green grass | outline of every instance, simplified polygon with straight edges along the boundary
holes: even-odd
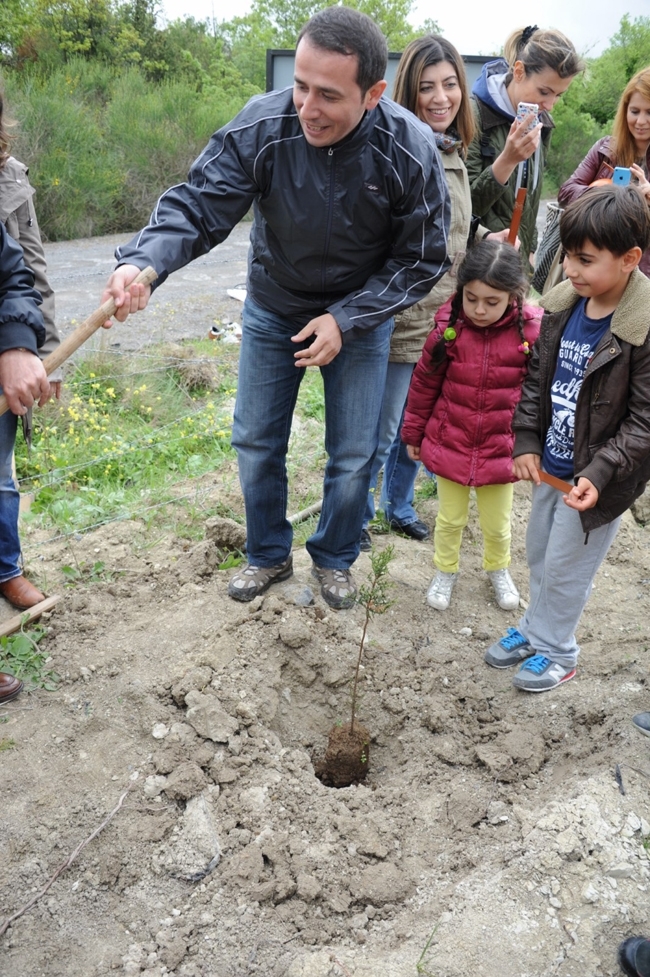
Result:
[[[0,670],[11,674],[25,682],[28,691],[37,688],[43,688],[50,691],[56,689],[58,680],[57,674],[47,667],[48,654],[40,649],[39,644],[47,632],[45,628],[38,626],[26,631],[24,625],[17,634],[0,637]]]
[[[100,522],[146,509],[187,493],[188,483],[216,470],[235,456],[230,446],[232,401],[236,388],[237,349],[222,347],[219,351],[219,373],[217,377],[214,344],[206,340],[174,348],[173,356],[162,345],[141,356],[121,357],[99,352],[78,361],[65,380],[62,402],[51,402],[41,411],[35,412],[34,446],[29,454],[20,438],[17,447],[17,468],[23,491],[32,491],[36,494],[28,517],[66,531],[83,529]]]

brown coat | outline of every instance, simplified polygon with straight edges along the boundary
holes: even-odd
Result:
[[[631,276],[611,322],[587,368],[576,404],[574,454],[574,478],[587,477],[601,493],[595,507],[580,514],[585,533],[608,523],[624,512],[643,491],[650,476],[650,281],[636,268]],[[568,280],[553,288],[541,301],[545,309],[540,335],[531,355],[528,375],[523,385],[521,398],[513,419],[515,438],[514,457],[531,452],[541,456],[552,413],[551,390],[562,333],[579,297]]]

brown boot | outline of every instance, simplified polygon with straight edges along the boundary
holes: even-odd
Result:
[[[13,676],[7,673],[0,672],[0,706],[16,698],[23,689],[23,682],[17,679]]]
[[[20,575],[0,584],[0,595],[11,604],[15,607],[21,610],[26,610],[45,599],[43,594],[21,574]]]

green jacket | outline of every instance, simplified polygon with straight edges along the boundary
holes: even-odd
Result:
[[[434,324],[434,315],[456,290],[456,271],[466,252],[472,214],[472,205],[467,170],[459,152],[455,150],[451,153],[440,152],[450,197],[451,211],[451,220],[447,244],[447,249],[452,265],[426,297],[397,316],[390,349],[389,361],[401,363],[418,363],[425,342]],[[476,240],[481,239],[490,232],[488,228],[479,226],[476,232]]]
[[[470,183],[473,212],[494,232],[510,227],[516,196],[517,167],[513,172],[505,185],[498,183],[492,172],[492,164],[504,149],[511,122],[475,96],[472,96],[476,128],[476,134],[469,148],[466,164]],[[536,220],[542,191],[543,175],[554,125],[549,113],[540,112],[539,117],[543,124],[542,135],[542,155],[538,185],[529,191],[526,197],[520,228],[518,233],[521,241],[521,254],[524,259],[537,248]]]

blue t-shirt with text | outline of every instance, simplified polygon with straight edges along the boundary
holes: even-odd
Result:
[[[587,299],[581,299],[576,305],[567,323],[561,339],[556,367],[551,388],[552,418],[546,437],[542,460],[542,468],[549,473],[566,480],[572,480],[574,473],[574,430],[576,403],[587,366],[601,339],[610,325],[613,313],[603,318],[593,319],[585,314]]]

